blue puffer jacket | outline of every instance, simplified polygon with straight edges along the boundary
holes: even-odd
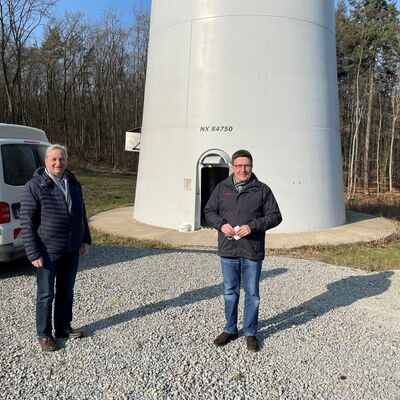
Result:
[[[91,244],[91,238],[84,205],[81,185],[70,171],[66,171],[72,203],[71,213],[69,213],[64,195],[54,182],[45,172],[44,168],[39,168],[34,174],[33,178],[25,185],[21,200],[21,221],[22,237],[28,259],[32,261],[42,257],[44,248],[51,253],[61,253],[79,249],[83,243]]]

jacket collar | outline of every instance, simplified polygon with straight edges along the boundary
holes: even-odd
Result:
[[[258,186],[259,181],[254,173],[252,173],[249,179],[245,185],[244,184],[243,191],[244,191],[252,187],[254,187]],[[233,173],[226,178],[224,182],[230,187],[235,189],[236,191],[235,186],[233,180]]]
[[[40,177],[42,180],[42,186],[50,186],[54,184],[53,180],[46,174],[45,169],[44,167],[40,167],[34,172],[33,176],[36,177]],[[64,173],[64,177],[68,179],[68,184],[70,185],[75,183],[76,182],[76,178],[75,177],[70,171],[66,169]]]

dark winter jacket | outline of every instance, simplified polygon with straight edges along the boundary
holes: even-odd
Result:
[[[265,258],[265,231],[278,225],[283,220],[277,203],[271,189],[265,184],[259,181],[253,173],[249,181],[240,193],[234,187],[232,175],[227,178],[218,184],[209,199],[204,210],[207,221],[218,230],[218,254],[222,257],[241,257],[254,260]],[[248,225],[252,231],[249,235],[237,240],[228,239],[222,231],[221,233],[221,227],[228,222],[232,227]]]
[[[43,248],[52,253],[62,253],[79,249],[83,243],[91,244],[91,238],[84,205],[81,185],[70,171],[66,171],[72,204],[70,213],[64,195],[55,183],[45,172],[44,168],[39,168],[34,174],[33,178],[25,185],[21,200],[21,221],[22,237],[28,259],[32,261],[43,256]]]

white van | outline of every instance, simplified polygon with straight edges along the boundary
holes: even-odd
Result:
[[[20,200],[25,183],[32,177],[35,170],[39,167],[44,165],[44,158],[46,149],[49,144],[48,138],[43,130],[25,126],[6,124],[0,123],[0,262],[6,262],[25,255],[24,249],[21,236],[20,221]]]

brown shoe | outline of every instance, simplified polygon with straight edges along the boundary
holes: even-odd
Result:
[[[238,338],[238,334],[233,334],[225,332],[223,332],[214,340],[214,344],[217,346],[223,346],[229,343],[229,342]]]
[[[54,337],[38,337],[38,341],[41,347],[42,351],[49,352],[57,350],[58,347],[56,343],[53,338]]]
[[[257,341],[256,336],[246,336],[247,350],[253,352],[257,352],[258,350],[258,345]]]
[[[80,338],[84,336],[84,332],[81,330],[70,328],[63,331],[56,331],[55,334],[56,338],[60,338],[75,339]]]

